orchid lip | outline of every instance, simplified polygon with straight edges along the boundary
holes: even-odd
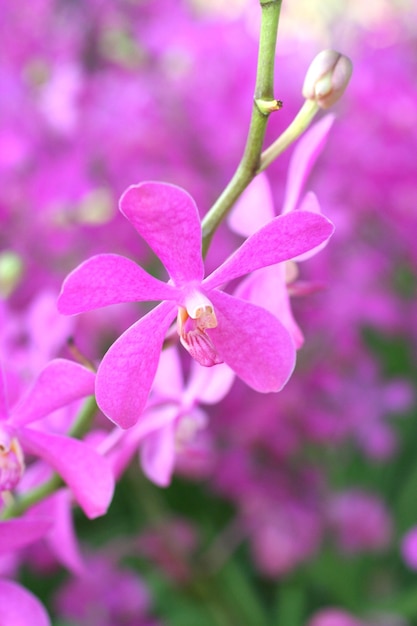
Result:
[[[208,367],[223,362],[219,357],[216,349],[206,330],[217,327],[217,320],[213,306],[209,299],[203,294],[196,290],[192,290],[186,296],[184,300],[185,307],[179,306],[177,321],[177,328],[181,343],[194,359],[198,361],[201,365]]]
[[[23,474],[25,468],[24,455],[20,443],[16,437],[12,437],[7,443],[3,442],[0,442],[0,492],[5,491],[12,491],[18,484]]]

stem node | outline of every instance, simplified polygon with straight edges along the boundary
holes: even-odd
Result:
[[[283,105],[282,100],[270,99],[255,99],[254,101],[256,106],[263,115],[268,115],[273,112],[282,109]]]

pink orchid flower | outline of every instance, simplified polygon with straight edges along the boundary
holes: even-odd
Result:
[[[162,352],[152,389],[151,395],[140,420],[137,424],[127,431],[117,431],[110,434],[100,447],[112,464],[116,476],[120,475],[128,465],[136,450],[140,449],[141,466],[146,476],[159,486],[165,487],[170,484],[178,455],[187,454],[187,450],[202,429],[207,426],[208,416],[200,407],[200,403],[209,405],[217,403],[227,394],[234,381],[234,373],[226,364],[220,364],[215,368],[206,368],[193,361],[189,377],[185,384],[179,355],[175,347],[172,346]]]
[[[61,359],[55,359],[47,365],[25,395],[9,409],[7,396],[6,381],[0,373],[0,491],[12,490],[17,486],[24,471],[24,451],[43,460],[59,474],[70,489],[78,503],[88,517],[93,518],[106,512],[112,498],[114,483],[108,462],[86,443],[60,434],[53,434],[39,428],[39,424],[32,425],[52,412],[72,402],[93,394],[95,374],[77,363]]]
[[[74,314],[116,303],[136,301],[163,301],[121,335],[104,356],[97,372],[96,395],[98,405],[109,418],[123,428],[128,428],[136,423],[144,408],[157,367],[164,339],[168,329],[176,315],[181,343],[201,365],[210,366],[224,362],[250,387],[262,393],[279,391],[289,379],[295,364],[295,349],[291,336],[278,319],[267,310],[232,296],[219,289],[226,283],[262,267],[278,263],[305,253],[328,239],[334,230],[332,224],[323,216],[308,212],[291,212],[272,220],[248,239],[219,267],[205,279],[202,252],[201,225],[196,205],[188,193],[175,185],[154,182],[144,182],[127,189],[120,201],[121,211],[163,263],[170,277],[167,283],[156,279],[131,260],[115,254],[100,254],[84,262],[66,278],[58,302],[60,313]]]

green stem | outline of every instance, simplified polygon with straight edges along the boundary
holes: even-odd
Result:
[[[308,128],[315,116],[320,109],[314,100],[306,100],[298,113],[292,122],[287,128],[275,141],[275,142],[262,153],[260,161],[260,165],[256,173],[258,173],[264,170]]]
[[[48,480],[34,488],[15,498],[8,504],[3,509],[0,515],[0,520],[10,519],[21,515],[33,505],[43,500],[57,491],[64,483],[60,476],[54,472]],[[79,439],[89,430],[92,420],[97,409],[95,398],[91,397],[85,403],[69,432],[68,436]]]
[[[217,535],[212,542],[199,557],[199,562],[206,573],[213,575],[230,559],[238,547],[245,539],[247,534],[241,522],[238,518],[233,518]]]
[[[274,100],[273,91],[275,51],[280,12],[282,0],[259,0],[261,7],[261,22],[255,95],[255,100],[252,111],[252,115],[245,149],[240,164],[228,185],[202,221],[203,245],[203,252],[205,256],[214,233],[217,228],[237,199],[255,176],[260,166],[260,158],[269,115],[264,113],[257,104],[257,100],[267,101]]]
[[[90,429],[94,416],[98,409],[96,401],[94,396],[90,396],[86,401],[70,430],[68,436],[78,439],[81,439]]]
[[[8,505],[4,508],[0,516],[0,520],[5,520],[20,516],[33,505],[43,500],[57,491],[64,483],[58,474],[53,474],[50,479],[15,499]]]

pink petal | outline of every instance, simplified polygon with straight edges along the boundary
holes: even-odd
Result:
[[[7,419],[8,415],[8,407],[6,387],[6,379],[0,364],[0,420]]]
[[[192,361],[189,383],[183,394],[183,403],[191,402],[196,400],[202,403],[209,404],[215,404],[221,401],[228,393],[235,379],[235,374],[226,363],[216,365],[215,367],[205,367],[199,364],[196,360]]]
[[[285,327],[291,335],[297,349],[301,347],[304,341],[303,335],[292,314],[290,300],[285,279],[286,268],[284,263],[272,266],[258,270],[247,277],[240,283],[234,295],[242,299],[247,300],[270,311]]]
[[[307,211],[318,214],[322,214],[321,207],[318,200],[317,196],[314,192],[308,191],[303,197],[301,201],[297,210],[302,211]]]
[[[71,492],[66,489],[60,489],[51,497],[40,504],[45,505],[45,510],[52,506],[53,508],[54,524],[46,538],[47,543],[55,556],[59,561],[62,564],[74,574],[79,575],[84,572],[84,566],[74,527],[73,518],[71,496]]]
[[[11,520],[6,520],[0,521],[0,554],[11,552],[36,541],[42,537],[50,530],[53,521],[51,517],[44,516],[33,519],[20,518]]]
[[[53,468],[61,477],[71,490],[75,498],[85,513],[90,519],[105,514],[113,497],[114,482],[111,470],[107,461],[93,448],[85,442],[62,436],[48,434],[27,428],[23,428],[18,435],[25,450],[41,458]]]
[[[120,210],[147,242],[162,262],[176,285],[179,286],[191,280],[202,280],[204,273],[201,251],[201,225],[197,207],[193,199],[186,191],[175,185],[155,182],[144,182],[129,187],[120,200]]]
[[[162,351],[154,381],[152,392],[157,394],[157,396],[167,399],[174,399],[178,400],[181,396],[184,385],[183,375],[180,357],[177,349],[174,345]]]
[[[158,430],[175,421],[179,414],[180,409],[178,403],[166,403],[147,409],[143,415],[142,419],[138,422],[133,430],[135,439],[138,442],[142,440],[150,434]]]
[[[329,132],[335,118],[335,115],[327,115],[304,134],[298,143],[295,149],[290,162],[286,187],[286,193],[282,213],[283,214],[287,213],[295,209],[306,180],[309,175],[316,160],[323,148]]]
[[[33,347],[36,351],[33,357],[35,371],[41,367],[66,344],[68,337],[72,336],[75,324],[75,320],[62,315],[57,310],[57,293],[48,289],[44,289],[38,293],[27,312],[27,326]]]
[[[159,305],[124,332],[110,348],[103,358],[97,373],[96,384],[96,397],[99,407],[107,417],[122,428],[130,428],[137,422],[144,408],[153,382],[166,332],[174,317],[175,305],[169,302],[165,302]]]
[[[178,415],[178,406],[173,404],[164,404],[159,406],[145,410],[141,417],[140,421],[128,431],[120,431],[122,436],[113,450],[110,451],[106,456],[111,464],[115,476],[118,477],[123,473],[139,446],[142,440],[155,431],[174,421]]]
[[[203,282],[205,287],[214,288],[235,278],[242,276],[262,267],[275,264],[295,257],[312,249],[328,239],[333,232],[334,228],[331,222],[323,216],[305,211],[295,211],[285,215],[276,217],[242,244],[235,253],[231,256]]]
[[[28,392],[12,410],[12,420],[14,424],[23,425],[41,419],[57,409],[67,405],[74,401],[94,394],[95,380],[95,373],[81,365],[75,362],[63,359],[55,359],[44,368]]]
[[[176,291],[174,287],[156,279],[131,260],[125,257],[113,254],[102,254],[93,257],[84,262],[71,272],[64,281],[57,305],[60,312],[69,315],[83,312],[117,303],[141,301],[156,301],[175,298]]]
[[[0,613],[2,626],[52,626],[45,609],[36,597],[17,583],[2,579],[0,581],[0,594],[1,602]]]
[[[275,217],[274,206],[270,185],[266,174],[262,172],[254,179],[236,202],[228,218],[229,227],[236,233],[246,237],[250,236]]]
[[[144,439],[141,449],[141,462],[142,468],[146,476],[156,484],[162,487],[168,486],[171,480],[174,469],[176,456],[175,449],[175,423],[171,422],[150,434]]]
[[[306,193],[301,202],[298,209],[300,211],[309,211],[317,214],[321,214],[321,208],[318,200],[316,194],[310,191]],[[328,244],[328,239],[322,243],[307,252],[303,254],[299,255],[293,259],[296,262],[302,262],[312,257],[323,249]]]
[[[257,391],[266,393],[279,391],[286,383],[291,375],[295,365],[295,348],[290,335],[280,322],[270,313],[264,309],[219,291],[213,291],[210,295],[216,314],[218,322],[217,328],[207,330],[220,356],[235,372],[245,383]]]

